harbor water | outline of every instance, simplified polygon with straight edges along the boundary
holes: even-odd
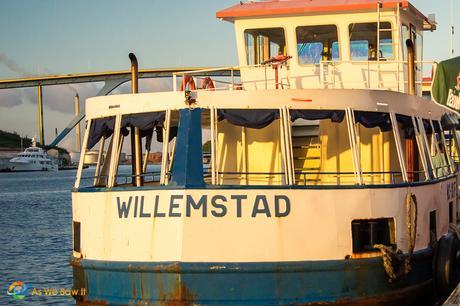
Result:
[[[72,223],[71,191],[75,178],[75,170],[54,172],[34,172],[0,173],[0,291],[0,305],[71,305],[75,303],[69,292],[72,286],[72,270],[69,264],[72,246],[71,221]],[[22,301],[15,300],[6,293],[9,285],[15,281],[23,281],[28,287],[27,294]],[[94,169],[88,168],[85,172],[91,173]]]

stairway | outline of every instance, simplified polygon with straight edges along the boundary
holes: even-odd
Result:
[[[320,177],[319,173],[321,166],[321,145],[319,137],[319,121],[312,121],[299,119],[292,125],[292,133],[293,155],[295,171],[295,179],[297,185],[315,185],[319,183]],[[310,174],[303,174],[300,172],[307,172]]]

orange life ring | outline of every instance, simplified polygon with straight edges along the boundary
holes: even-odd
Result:
[[[201,89],[205,89],[213,91],[215,90],[215,86],[214,83],[210,77],[205,77],[202,82]]]
[[[196,87],[194,79],[190,76],[185,74],[180,84],[180,89],[181,91],[185,91],[187,87],[188,84],[189,86],[189,90],[196,90]]]

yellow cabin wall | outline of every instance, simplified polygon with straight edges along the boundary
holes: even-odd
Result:
[[[283,161],[281,153],[280,140],[279,119],[263,129],[255,129],[245,128],[233,125],[224,120],[218,123],[218,172],[264,172],[279,173],[284,172]],[[306,172],[317,172],[348,173],[346,174],[310,174],[306,176],[296,176],[297,184],[304,184],[315,185],[355,184],[354,168],[346,121],[339,123],[333,123],[329,120],[322,120],[319,125],[319,148],[299,149],[294,150],[294,157],[306,157],[306,159],[296,162],[296,171],[301,171],[297,167],[304,167]],[[363,172],[401,172],[393,132],[381,132],[379,128],[366,128],[358,124],[357,130],[360,154],[361,167]],[[283,184],[284,175],[252,174],[225,174],[217,176],[219,184],[252,185],[266,184],[273,185]],[[363,174],[364,184],[381,184],[400,183],[402,179],[400,175],[378,173],[373,175]],[[404,137],[402,143],[403,150],[405,150]],[[401,138],[404,135],[401,129]]]
[[[329,120],[322,120],[320,124],[320,137],[322,156],[320,172],[351,172],[351,174],[343,175],[337,175],[333,174],[321,175],[321,180],[318,184],[355,184],[355,179],[353,173],[353,166],[352,153],[350,149],[349,139],[347,125],[345,120],[340,123],[333,123]]]
[[[385,132],[381,132],[379,128],[368,128],[358,125],[358,131],[360,143],[361,167],[363,172],[387,172],[400,171],[400,169],[396,147],[392,131]],[[391,174],[385,174],[363,174],[364,182],[366,184],[388,184],[396,181],[401,178],[395,176],[393,181]]]
[[[275,120],[268,126],[262,129],[257,129],[245,128],[233,125],[224,120],[218,123],[218,172],[262,172],[279,173],[283,171],[280,143],[279,120]],[[272,185],[278,185],[282,183],[284,176],[280,175],[256,174],[249,175],[241,174],[237,175],[233,174],[219,175],[218,180],[220,184],[255,185],[265,184]]]

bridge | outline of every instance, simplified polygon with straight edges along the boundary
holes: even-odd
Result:
[[[131,80],[131,70],[124,70],[122,71],[114,71],[94,73],[69,74],[59,75],[50,75],[11,79],[0,80],[0,89],[7,89],[33,87],[37,87],[37,107],[39,127],[39,142],[45,146],[44,135],[43,101],[42,88],[44,86],[61,85],[83,83],[100,82],[104,82],[104,85],[96,95],[97,96],[107,95],[122,84]],[[175,76],[180,76],[187,72],[194,72],[193,75],[199,77],[239,77],[240,73],[239,69],[231,68],[181,67],[177,68],[139,69],[138,75],[139,79],[173,77],[175,82]],[[76,115],[66,127],[50,144],[50,146],[55,146],[76,126],[84,119],[85,114],[78,111],[78,95],[76,98]],[[79,127],[76,131],[79,132]]]

